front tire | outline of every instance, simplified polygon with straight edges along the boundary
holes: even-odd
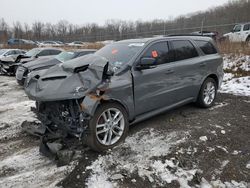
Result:
[[[217,85],[214,79],[209,77],[203,83],[200,90],[197,101],[196,102],[197,105],[203,108],[208,108],[212,106],[213,106],[217,93],[218,86]]]
[[[129,127],[128,116],[126,110],[120,105],[116,103],[107,103],[102,105],[96,110],[95,114],[89,123],[89,130],[86,136],[87,136],[86,142],[89,147],[94,150],[100,152],[110,149],[117,145],[125,139],[127,135]]]

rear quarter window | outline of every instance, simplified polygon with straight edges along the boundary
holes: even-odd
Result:
[[[195,40],[197,41],[195,41],[197,45],[203,52],[203,53],[207,55],[214,54],[218,53],[216,49],[211,42],[207,41]]]

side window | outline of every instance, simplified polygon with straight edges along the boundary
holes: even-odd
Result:
[[[175,40],[177,41],[172,41],[172,45],[175,52],[175,60],[178,61],[186,59],[193,58],[198,56],[198,53],[193,45],[190,41],[184,40]]]
[[[197,40],[195,41],[198,46],[203,52],[203,53],[207,55],[211,54],[215,54],[218,53],[216,49],[210,42],[206,41]]]
[[[250,30],[250,24],[246,24],[245,26],[244,24],[243,31],[247,31]]]
[[[15,50],[15,54],[21,54],[21,51],[19,50]]]
[[[235,31],[233,32],[240,32],[241,30],[241,25],[236,25],[233,30]]]
[[[150,46],[144,54],[143,57],[148,57],[157,59],[156,60],[156,64],[161,64],[168,63],[173,61],[173,59],[171,55],[168,47],[168,43],[166,42],[159,42]]]
[[[7,51],[6,56],[13,55],[15,54],[15,51],[12,50],[8,52]]]
[[[82,52],[77,55],[77,57],[83,56],[89,54],[94,53],[90,51],[84,51],[86,52]]]
[[[50,50],[50,55],[57,55],[62,52],[58,50]]]
[[[50,50],[45,50],[41,51],[38,55],[39,56],[49,56],[50,54]]]

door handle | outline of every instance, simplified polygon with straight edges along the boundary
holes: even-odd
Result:
[[[174,73],[174,70],[170,69],[166,71],[165,74],[169,74]]]
[[[199,66],[201,67],[205,67],[207,65],[204,63],[200,63]]]

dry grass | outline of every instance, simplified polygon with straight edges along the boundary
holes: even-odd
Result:
[[[226,42],[222,42],[218,44],[218,46],[220,50],[221,53],[226,54],[232,54],[230,53],[237,54],[241,54],[250,55],[250,46],[245,44],[246,43],[234,43]]]

